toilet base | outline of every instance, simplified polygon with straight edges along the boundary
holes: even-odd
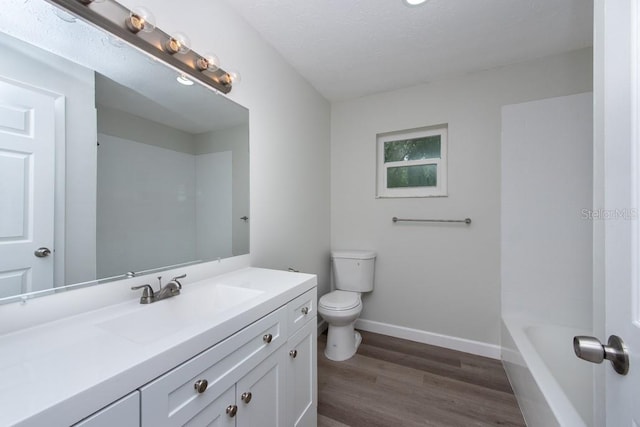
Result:
[[[329,360],[336,361],[343,361],[353,357],[362,341],[362,338],[360,333],[354,330],[354,323],[344,326],[329,326],[327,339],[327,343],[324,354]]]

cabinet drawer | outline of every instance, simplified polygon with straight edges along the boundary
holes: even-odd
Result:
[[[314,288],[301,295],[288,303],[286,307],[288,314],[288,334],[290,336],[303,326],[307,321],[313,318],[317,315],[317,291],[315,287]]]
[[[234,383],[282,345],[287,340],[286,333],[287,314],[286,307],[283,307],[250,325],[206,351],[181,365],[141,388],[142,426],[181,426],[187,423],[231,387]],[[202,387],[205,380],[208,385],[199,393],[196,389],[196,382]],[[270,335],[270,339],[265,338]]]

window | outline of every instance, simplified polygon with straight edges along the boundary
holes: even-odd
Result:
[[[447,125],[423,128],[377,135],[377,197],[430,197],[447,195]]]

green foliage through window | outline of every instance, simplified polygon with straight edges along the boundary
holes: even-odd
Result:
[[[437,165],[433,164],[429,164],[427,165],[406,166],[398,167],[387,167],[387,188],[425,187],[437,187]]]
[[[441,135],[434,135],[425,137],[403,140],[384,142],[384,163],[391,162],[430,159],[437,158],[441,158]]]

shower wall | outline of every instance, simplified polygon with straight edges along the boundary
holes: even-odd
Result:
[[[501,263],[502,315],[524,317],[542,322],[570,326],[590,328],[592,320],[592,221],[601,213],[592,211],[592,93],[586,93],[506,106],[502,108],[502,136]]]

